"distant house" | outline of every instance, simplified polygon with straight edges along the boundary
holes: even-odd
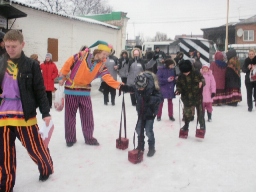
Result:
[[[200,29],[204,32],[203,37],[204,38],[210,40],[211,40],[216,43],[218,50],[224,51],[225,49],[226,30],[226,25],[222,25],[218,27],[208,28]],[[230,44],[234,44],[235,42],[235,25],[238,24],[233,22],[228,24],[228,43]]]
[[[236,44],[256,44],[256,15],[253,16],[247,19],[245,19],[236,24],[235,29],[236,32],[235,39]]]
[[[190,35],[183,34],[181,35],[176,35],[174,39],[174,40],[178,40],[180,38],[203,38],[203,35],[194,35],[190,34]]]
[[[53,12],[26,4],[15,0],[3,0],[4,4],[0,4],[0,30],[5,32],[11,29],[16,29],[21,30],[24,36],[25,42],[24,52],[28,56],[34,53],[39,54],[39,60],[42,62],[45,58],[46,53],[49,52],[53,54],[53,58],[59,69],[64,63],[68,57],[78,52],[82,45],[86,45],[89,46],[98,40],[103,40],[113,45],[117,53],[121,51],[126,45],[121,42],[125,41],[125,32],[118,27],[108,23],[102,22],[89,18],[79,17],[66,15]]]

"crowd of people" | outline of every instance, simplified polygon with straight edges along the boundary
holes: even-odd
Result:
[[[94,124],[92,104],[90,94],[92,81],[97,78],[101,78],[102,82],[100,89],[103,94],[103,105],[108,105],[110,93],[111,104],[115,107],[116,89],[130,94],[131,104],[137,112],[138,118],[135,130],[138,136],[138,143],[137,150],[145,151],[144,131],[148,139],[148,158],[155,155],[155,138],[153,128],[154,120],[161,121],[164,99],[167,99],[168,120],[175,121],[173,110],[173,99],[180,94],[183,105],[183,117],[184,125],[180,130],[180,136],[188,135],[190,121],[194,120],[196,110],[197,120],[200,125],[200,134],[205,134],[206,127],[204,115],[207,111],[208,122],[212,121],[213,106],[229,105],[236,106],[242,100],[240,66],[235,50],[230,50],[226,53],[216,51],[213,63],[202,63],[200,59],[200,51],[190,50],[190,58],[185,61],[183,52],[178,52],[174,59],[167,56],[157,47],[154,53],[143,58],[140,47],[135,47],[131,52],[131,56],[126,50],[122,51],[119,58],[115,57],[115,49],[105,41],[98,41],[89,47],[85,46],[77,53],[69,57],[58,72],[51,53],[46,53],[44,62],[40,64],[37,53],[28,58],[24,53],[23,49],[25,44],[22,33],[17,30],[10,30],[5,34],[0,32],[0,121],[0,191],[12,191],[15,184],[16,165],[15,138],[19,139],[28,152],[31,158],[37,165],[40,173],[39,180],[45,182],[53,172],[53,162],[48,148],[44,144],[42,139],[38,133],[39,129],[37,123],[36,108],[38,107],[47,126],[51,120],[50,109],[52,105],[52,92],[55,91],[54,80],[58,77],[60,87],[64,85],[65,101],[65,113],[64,117],[65,129],[65,138],[67,147],[71,147],[77,142],[76,135],[76,113],[79,108],[83,136],[85,144],[92,146],[100,145],[98,141],[94,136]],[[256,58],[254,50],[249,50],[248,57],[243,64],[242,71],[246,73],[245,84],[247,91],[247,97],[248,111],[251,112],[253,108],[253,103],[256,99]],[[118,76],[122,79],[119,83]],[[95,48],[92,53],[91,48]]]

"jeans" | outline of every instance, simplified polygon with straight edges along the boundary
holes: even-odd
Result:
[[[138,145],[142,146],[144,149],[144,143],[145,145],[144,138],[144,130],[145,128],[146,135],[148,138],[148,142],[149,148],[154,147],[155,147],[155,139],[153,129],[154,119],[150,120],[139,120],[136,127],[136,132],[138,135]],[[143,128],[140,127],[144,126],[143,127]]]

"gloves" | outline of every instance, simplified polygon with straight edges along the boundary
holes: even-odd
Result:
[[[122,84],[121,86],[120,84],[119,93],[119,97],[121,95],[121,91],[126,92],[130,91],[129,90],[129,86],[127,85]]]
[[[39,134],[40,134],[42,139],[44,140],[50,136],[49,133],[53,125],[52,119],[47,127],[45,123],[41,126],[40,125]]]
[[[169,81],[167,82],[172,82],[174,79],[173,75],[172,77],[171,75],[167,80]]]
[[[175,91],[175,95],[179,95],[181,94],[177,91]]]
[[[157,54],[153,56],[153,60],[155,60],[159,58],[159,55]]]
[[[215,97],[215,93],[212,93],[211,96],[211,98]]]

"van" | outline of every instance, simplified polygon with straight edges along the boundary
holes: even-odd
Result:
[[[154,51],[156,48],[157,47],[167,55],[170,55],[170,44],[174,41],[158,41],[156,42],[144,42],[142,45],[142,52],[143,56],[145,56],[147,52],[154,52]]]

